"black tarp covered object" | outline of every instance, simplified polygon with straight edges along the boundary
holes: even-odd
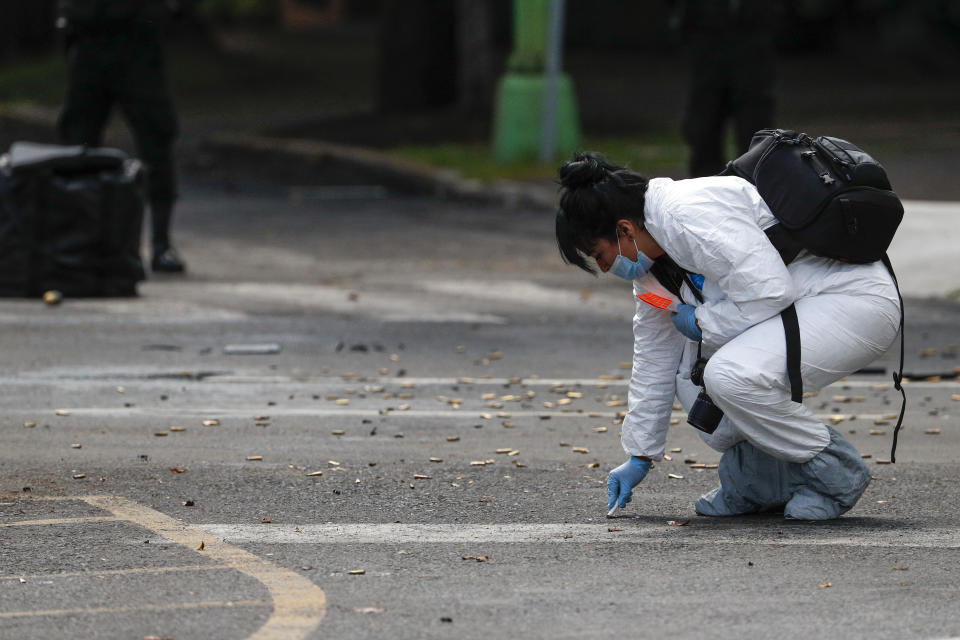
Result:
[[[17,142],[0,159],[0,297],[37,297],[49,290],[58,290],[67,297],[136,296],[136,283],[145,278],[140,253],[140,241],[143,216],[143,168],[140,162],[115,149],[49,145]]]

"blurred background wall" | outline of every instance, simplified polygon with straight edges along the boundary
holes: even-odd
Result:
[[[955,0],[800,0],[783,3],[784,11],[777,34],[778,48],[784,52],[824,49],[843,50],[852,53],[868,39],[871,47],[892,54],[922,57],[933,63],[947,48],[960,46],[960,3]],[[178,0],[192,19],[220,25],[277,26],[296,30],[327,27],[338,24],[384,22],[399,30],[415,22],[434,33],[456,31],[457,4],[482,6],[489,15],[491,32],[497,45],[509,46],[513,0],[474,0],[466,4],[450,0]],[[620,0],[567,0],[566,42],[568,47],[646,50],[676,47],[675,31],[671,29],[671,18],[684,1],[624,2]],[[0,57],[44,50],[56,44],[55,19],[57,0],[0,0]],[[421,46],[438,46],[436,42],[420,41]],[[404,44],[416,46],[419,42],[411,40]]]
[[[178,0],[184,13],[171,31],[169,65],[173,92],[183,126],[183,148],[222,130],[321,140],[404,152],[406,158],[455,169],[482,179],[500,176],[523,178],[526,170],[497,171],[487,166],[493,99],[513,45],[514,0]],[[955,161],[960,140],[960,0],[738,0],[745,6],[756,2],[780,8],[773,32],[777,62],[775,85],[777,126],[850,137],[885,158],[910,157],[910,166],[899,170],[924,194],[955,182],[928,176]],[[663,175],[683,175],[686,168],[680,118],[689,99],[690,53],[683,41],[678,17],[694,0],[567,0],[563,67],[572,76],[586,145]],[[62,99],[66,63],[54,24],[57,0],[0,0],[0,143],[23,136],[43,140],[49,125],[27,131],[5,119],[5,113],[40,114],[42,122],[52,122]],[[123,126],[115,126],[111,144],[123,145]]]

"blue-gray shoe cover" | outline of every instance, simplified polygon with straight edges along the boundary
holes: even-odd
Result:
[[[822,520],[835,518],[852,508],[865,490],[870,480],[869,470],[854,447],[834,430],[829,428],[831,441],[820,453],[805,463],[792,463],[779,460],[761,451],[745,440],[724,452],[719,467],[720,486],[697,499],[695,507],[697,514],[709,516],[729,516],[783,509],[785,518],[800,520]]]

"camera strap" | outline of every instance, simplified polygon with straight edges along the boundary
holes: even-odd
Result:
[[[690,273],[675,263],[666,253],[655,260],[650,272],[664,288],[682,301],[683,297],[681,291],[682,285],[686,283],[695,299],[700,303],[705,302],[701,292],[690,279]]]

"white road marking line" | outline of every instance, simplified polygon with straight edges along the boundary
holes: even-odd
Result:
[[[432,311],[425,313],[406,313],[400,312],[382,314],[381,321],[389,323],[453,323],[507,325],[507,318],[495,314],[487,313],[455,312]]]
[[[157,574],[179,572],[222,570],[233,571],[231,567],[213,564],[209,565],[197,565],[150,567],[126,569],[78,571],[38,574],[24,574],[0,576],[0,580],[23,579],[29,581],[49,580],[78,577],[94,577],[148,574],[157,573]]]
[[[399,385],[407,384],[427,386],[432,385],[475,385],[479,386],[486,385],[502,386],[506,385],[537,386],[595,386],[616,385],[627,386],[627,378],[606,379],[592,378],[534,378],[518,377],[521,381],[516,383],[515,378],[471,377],[405,377],[397,378],[373,376],[369,377],[359,376],[347,378],[340,376],[277,376],[255,375],[215,374],[204,377],[204,382],[249,383],[315,383],[336,385],[364,383],[368,384]]]
[[[262,384],[309,385],[313,388],[337,387],[363,385],[381,385],[390,388],[408,384],[417,387],[440,386],[460,386],[464,392],[474,386],[529,387],[587,387],[599,390],[626,387],[629,381],[627,376],[606,378],[593,378],[479,377],[468,376],[452,377],[399,377],[353,375],[346,377],[342,376],[225,374],[203,375],[202,379],[194,380],[192,372],[159,372],[152,370],[87,375],[58,372],[31,372],[8,377],[0,377],[1,383],[31,385],[68,380],[77,383],[103,384],[112,382],[121,383],[135,380],[139,383],[150,384],[193,382],[207,386],[218,384]],[[884,387],[887,392],[895,393],[889,373],[873,377],[860,377],[837,381],[823,388],[821,393],[829,389]],[[921,388],[960,388],[960,380],[950,379],[934,382],[918,379],[904,381],[904,387]]]
[[[515,378],[497,377],[409,377],[396,378],[373,376],[358,376],[347,378],[340,376],[283,376],[215,374],[203,377],[203,383],[249,383],[258,384],[271,383],[294,384],[348,385],[365,384],[398,385],[407,384],[427,386],[433,385],[446,386],[460,385],[493,386],[513,385],[534,387],[551,386],[570,386],[593,387],[600,389],[610,387],[626,387],[629,381],[627,377],[606,379],[596,378],[547,378],[519,377]],[[822,389],[851,388],[867,388],[880,385],[889,387],[888,391],[894,391],[888,373],[871,378],[857,378],[838,381],[827,386]],[[960,380],[944,380],[936,383],[918,379],[903,382],[905,387],[928,388],[960,388]]]
[[[237,418],[253,419],[251,417],[266,413],[261,405],[256,407],[207,408],[187,407],[181,409],[165,408],[123,408],[73,407],[65,409],[73,416],[112,416],[121,417],[154,416]],[[351,408],[334,409],[290,408],[270,407],[268,412],[272,419],[281,416],[304,417],[381,417],[378,408],[365,409]],[[479,408],[475,410],[410,410],[400,411],[395,408],[386,415],[392,417],[427,418],[435,417],[448,418],[467,418],[472,421],[481,420],[480,414],[490,412],[492,416],[491,420],[496,420],[495,413]],[[578,412],[522,411],[505,410],[511,418],[544,416],[548,415],[552,418],[587,418],[586,411]],[[612,412],[600,412],[601,417],[613,418],[617,415]],[[16,413],[36,415],[38,411],[20,411]],[[677,418],[687,414],[676,414]]]
[[[118,521],[118,518],[111,516],[92,516],[90,517],[58,518],[54,519],[46,519],[19,521],[0,523],[0,527],[27,526],[38,526],[61,525],[80,524],[100,522]]]
[[[906,531],[902,529],[881,531],[862,528],[851,536],[842,532],[818,535],[808,531],[785,531],[785,535],[754,531],[731,534],[712,528],[635,525],[628,519],[612,519],[600,524],[562,524],[554,523],[532,524],[286,524],[253,525],[239,524],[203,524],[197,526],[235,544],[411,544],[434,543],[474,544],[525,543],[631,543],[675,541],[685,544],[717,545],[828,546],[960,549],[960,532],[949,530]],[[611,532],[607,529],[615,525],[623,531]]]
[[[464,418],[472,421],[485,420],[480,414],[489,413],[491,423],[517,418],[538,418],[542,416],[553,418],[574,418],[578,419],[617,418],[618,412],[581,409],[567,411],[531,410],[513,410],[506,406],[502,411],[483,408],[452,410],[448,409],[428,410],[413,409],[402,411],[394,408],[385,414],[380,414],[380,409],[340,408],[292,408],[270,407],[268,412],[272,419],[279,416],[294,417],[351,417]],[[265,412],[261,404],[255,407],[223,407],[145,408],[71,407],[64,409],[74,416],[111,416],[115,417],[162,416],[201,418],[239,418],[250,419]],[[886,419],[884,414],[850,412],[840,414],[827,413],[814,415],[822,421],[829,422],[832,416],[843,415],[843,424]],[[18,410],[7,413],[37,415],[37,410]],[[688,415],[684,412],[672,412],[670,417],[685,420]],[[495,412],[504,411],[508,416],[498,418]],[[591,418],[588,413],[596,414]],[[54,409],[47,409],[50,414]]]
[[[86,614],[133,613],[147,611],[177,611],[187,609],[246,607],[268,607],[272,605],[271,601],[255,600],[245,600],[241,601],[219,601],[187,602],[163,604],[142,604],[126,606],[59,609],[0,612],[0,619],[7,619],[27,617],[59,616],[66,615],[74,616]]]

